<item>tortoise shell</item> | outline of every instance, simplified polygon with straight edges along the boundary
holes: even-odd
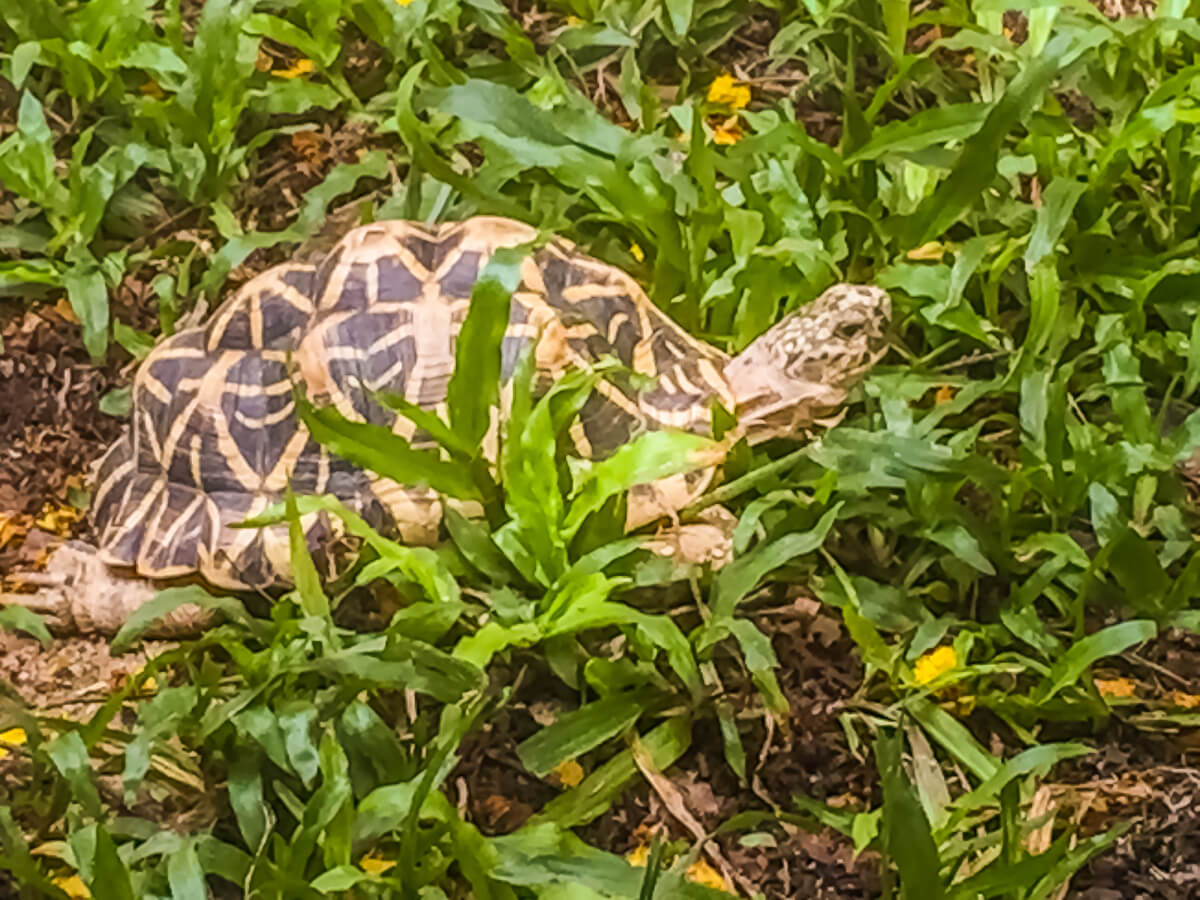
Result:
[[[332,403],[345,417],[381,425],[413,440],[413,423],[376,401],[378,392],[395,393],[424,408],[443,412],[458,339],[479,274],[497,249],[535,242],[536,230],[515,220],[480,217],[430,228],[410,222],[384,221],[353,229],[324,257],[310,264],[284,263],[252,279],[220,306],[205,325],[182,329],[156,346],[135,375],[130,428],[99,462],[92,517],[102,560],[156,579],[196,574],[221,587],[258,589],[290,585],[287,527],[235,528],[234,524],[280,501],[289,482],[296,493],[331,494],[379,528],[394,528],[410,543],[429,543],[436,535],[441,507],[435,495],[367,473],[316,443],[296,415],[292,388],[297,377],[314,401]],[[723,374],[729,357],[691,337],[653,306],[632,277],[557,240],[525,257],[502,347],[502,379],[509,379],[523,350],[533,342],[539,375],[548,379],[612,355],[632,371],[655,377],[654,386],[640,391],[602,381],[571,435],[581,455],[602,458],[645,429],[672,427],[707,433],[712,398],[732,409],[735,402]],[[309,545],[315,548],[335,535],[336,527],[323,512],[302,520]],[[702,479],[689,484],[689,494],[703,487]]]

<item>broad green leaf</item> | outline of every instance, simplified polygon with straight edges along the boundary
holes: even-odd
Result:
[[[1079,200],[1087,189],[1087,184],[1060,177],[1049,183],[1042,196],[1042,205],[1038,210],[1024,258],[1027,270],[1032,270],[1044,257],[1053,252]]]
[[[45,746],[46,753],[70,787],[74,799],[79,802],[88,815],[95,817],[100,814],[100,798],[94,783],[87,750],[78,730],[72,730],[63,733]]]
[[[350,865],[344,865],[327,870],[312,880],[311,885],[312,889],[325,893],[348,891],[360,883],[373,881],[373,876],[362,870]]]
[[[602,815],[630,781],[639,773],[631,750],[622,750],[587,776],[578,786],[567,791],[550,802],[530,820],[529,825],[551,822],[562,828],[570,828],[585,824]],[[683,716],[669,719],[640,738],[643,749],[659,772],[667,769],[687,750],[691,742],[691,721]]]
[[[41,53],[40,43],[35,41],[26,41],[13,48],[10,56],[11,68],[10,80],[15,89],[21,90],[27,77],[33,66],[38,60]]]
[[[84,345],[93,360],[98,362],[102,359],[107,348],[109,315],[108,294],[104,279],[98,266],[92,263],[74,265],[61,276],[72,307],[82,326]]]
[[[320,578],[310,554],[306,532],[297,509],[295,496],[289,488],[285,495],[285,513],[288,525],[290,571],[301,607],[307,616],[328,620],[330,613],[329,601],[320,582]]]
[[[714,583],[712,604],[714,617],[732,617],[736,606],[756,587],[763,577],[798,556],[812,552],[822,545],[841,508],[841,504],[837,504],[823,514],[814,527],[807,532],[788,534],[772,542],[760,546],[721,569]]]
[[[901,757],[901,734],[897,731],[881,731],[875,742],[875,754],[883,791],[882,840],[887,856],[900,872],[900,896],[909,900],[937,900],[945,895],[940,873],[941,864],[929,823],[913,785],[908,781]]]
[[[1151,639],[1158,633],[1154,621],[1144,620],[1133,620],[1109,626],[1076,642],[1054,663],[1049,674],[1038,687],[1034,694],[1034,703],[1045,703],[1065,688],[1077,682],[1095,662],[1106,657],[1120,654],[1134,645]]]
[[[97,900],[135,900],[136,895],[133,888],[130,871],[119,855],[117,848],[107,829],[97,825],[94,855],[92,863],[92,878],[89,885],[92,895]],[[176,893],[172,880],[173,896],[189,900],[196,895],[188,892]],[[168,867],[169,875],[171,871],[169,863]]]
[[[479,524],[467,518],[451,507],[445,507],[444,520],[448,531],[457,548],[466,561],[495,584],[503,586],[512,580],[513,574],[510,564],[497,547],[489,531]]]
[[[950,753],[968,770],[977,777],[983,779],[992,779],[1000,769],[1000,762],[980,744],[965,727],[947,712],[924,697],[914,697],[906,701],[907,710],[922,727],[926,733]]]
[[[110,643],[111,652],[116,655],[127,649],[148,630],[170,613],[184,605],[194,605],[203,610],[214,610],[228,619],[249,627],[250,621],[242,604],[234,598],[212,595],[198,585],[166,588],[158,592],[155,597],[138,607],[125,621]]]
[[[305,398],[296,395],[297,413],[315,439],[333,452],[366,469],[410,487],[429,487],[436,491],[459,499],[481,500],[478,488],[460,466],[440,459],[435,452],[415,449],[403,438],[382,427],[348,419],[332,407],[314,408]]]
[[[568,831],[555,827],[551,822],[527,826],[512,834],[490,839],[489,843],[496,852],[497,864],[491,871],[491,877],[509,884],[532,887],[577,885],[592,893],[557,894],[561,900],[586,900],[590,896],[632,898],[646,896],[640,892],[646,877],[646,869],[633,866],[622,857],[592,848]],[[654,896],[677,898],[681,900],[729,900],[730,894],[695,883],[672,871],[660,871]],[[538,897],[548,896],[539,889]]]
[[[369,653],[362,645],[329,652],[312,664],[316,671],[355,677],[365,684],[380,687],[403,685],[406,689],[428,695],[444,703],[455,703],[465,695],[482,689],[483,674],[473,660],[457,651],[453,655],[426,643],[391,632],[387,636],[385,645]]]
[[[138,713],[139,729],[126,747],[123,782],[127,800],[131,803],[136,800],[136,790],[150,768],[152,744],[176,728],[180,720],[192,710],[197,701],[197,690],[193,685],[162,687],[149,702],[142,706]]]
[[[990,109],[981,127],[967,139],[950,175],[910,218],[905,243],[914,247],[940,235],[976,203],[980,195],[997,178],[996,165],[1003,142],[1012,129],[1027,120],[1059,71],[1063,60],[1070,50],[1071,37],[1060,35],[1050,43],[1043,54],[1030,62],[1015,77],[1004,94]]]
[[[911,117],[886,124],[874,129],[870,140],[846,159],[847,164],[877,159],[887,154],[914,154],[932,147],[968,138],[981,128],[990,110],[985,104],[966,103],[943,107],[936,107],[922,111]]]
[[[523,764],[535,775],[544,778],[562,762],[573,760],[633,726],[644,712],[648,698],[642,694],[634,692],[611,695],[589,703],[577,709],[560,715],[558,719],[518,745],[517,752]]]
[[[262,754],[243,747],[231,760],[228,785],[229,801],[234,813],[243,840],[252,852],[257,852],[273,824],[273,819],[263,794]]]
[[[0,628],[25,632],[38,639],[45,648],[51,644],[53,638],[42,617],[32,610],[20,605],[7,605],[0,609]]]
[[[509,325],[512,292],[520,285],[522,262],[530,250],[526,248],[499,248],[486,263],[473,287],[469,309],[457,338],[454,371],[447,386],[447,402],[450,426],[465,445],[480,448],[491,421],[491,409],[499,403],[502,340]]]
[[[649,431],[617,449],[612,455],[600,462],[581,463],[573,468],[574,483],[570,505],[562,527],[566,535],[574,536],[588,515],[596,511],[612,496],[627,491],[634,486],[696,469],[719,461],[719,445],[707,438],[681,431]]]
[[[312,730],[318,712],[310,702],[298,700],[286,705],[278,714],[278,724],[283,737],[288,759],[291,767],[307,786],[311,785],[318,771],[318,759],[317,748],[312,739]]]
[[[995,569],[981,549],[977,540],[964,526],[957,524],[941,525],[925,534],[928,538],[949,550],[959,559],[978,571],[986,575],[995,575]]]
[[[1032,747],[1005,761],[996,772],[973,790],[957,798],[954,802],[955,807],[964,811],[970,811],[992,803],[1002,788],[1013,780],[1034,772],[1044,775],[1060,761],[1094,753],[1093,749],[1082,744],[1058,743]]]
[[[167,875],[173,900],[207,900],[208,892],[205,880],[205,874],[197,854],[195,841],[189,840],[183,843],[182,847],[167,857]]]

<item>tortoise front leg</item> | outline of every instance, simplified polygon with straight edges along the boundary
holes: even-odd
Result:
[[[708,565],[715,570],[729,563],[733,557],[733,533],[739,520],[724,507],[714,505],[701,510],[692,522],[680,523],[677,519],[660,527],[654,536],[647,544],[647,548],[660,555],[670,557],[678,565]]]
[[[626,528],[632,530],[657,520],[664,520],[646,546],[657,553],[671,558],[679,565],[710,565],[716,570],[732,559],[732,536],[738,520],[726,508],[713,504],[701,509],[685,523],[681,523],[679,512],[696,503],[712,481],[716,469],[706,468],[668,477],[649,484],[635,486],[628,495]]]

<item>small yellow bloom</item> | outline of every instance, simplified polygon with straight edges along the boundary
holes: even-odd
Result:
[[[411,4],[414,0],[395,0],[401,6],[407,6]]]
[[[1167,698],[1170,705],[1184,709],[1195,709],[1200,706],[1200,696],[1176,690],[1168,692]]]
[[[699,859],[686,870],[686,878],[690,881],[712,889],[729,892],[730,888],[723,876],[703,859]]]
[[[957,393],[957,389],[953,385],[943,384],[937,390],[935,394],[935,404],[941,405],[952,401]]]
[[[26,732],[21,728],[17,727],[0,733],[0,745],[5,744],[12,746],[20,746],[25,744],[27,740]],[[10,755],[10,751],[3,746],[0,746],[0,761]]]
[[[51,503],[46,503],[43,507],[40,516],[35,522],[38,527],[46,531],[65,537],[70,536],[73,526],[81,516],[80,510],[71,506],[57,506]]]
[[[560,764],[553,770],[553,774],[564,787],[572,788],[578,786],[584,778],[584,772],[582,766],[577,762],[573,760],[567,760]]]
[[[731,117],[714,128],[713,139],[714,143],[721,145],[731,145],[735,144],[742,139],[743,135],[741,129],[739,120],[735,117]]]
[[[571,27],[579,27],[586,23],[581,18],[573,15],[568,15],[565,20],[566,24]]]
[[[641,844],[626,854],[625,859],[631,866],[640,867],[646,867],[649,855],[649,846],[645,844]]]
[[[361,858],[358,865],[366,872],[373,875],[380,875],[387,871],[395,866],[395,861],[383,858],[375,854],[370,854]]]
[[[310,74],[314,71],[314,64],[311,59],[301,58],[295,61],[291,66],[286,69],[281,69],[273,70],[272,74],[278,77],[289,79],[304,76]]]
[[[17,746],[24,745],[27,741],[27,735],[23,728],[15,727],[0,733],[0,743]]]
[[[738,110],[747,106],[751,98],[751,91],[749,86],[735,80],[728,72],[716,77],[710,86],[707,95],[707,101],[711,103],[726,106],[734,110]]]
[[[921,656],[914,665],[914,676],[917,683],[922,685],[927,684],[957,667],[958,663],[956,652],[952,646],[941,646]]]
[[[139,91],[142,95],[150,97],[160,100],[164,99],[165,93],[161,86],[155,81],[152,78],[140,86]]]
[[[1109,679],[1094,679],[1095,685],[1102,696],[1108,698],[1130,698],[1135,696],[1135,685],[1131,680],[1123,678]]]
[[[54,885],[67,894],[68,897],[84,900],[91,897],[90,891],[77,874],[67,876],[58,876],[52,879]]]
[[[635,242],[630,245],[630,254],[639,262],[644,262],[645,258],[645,253],[638,243]]]

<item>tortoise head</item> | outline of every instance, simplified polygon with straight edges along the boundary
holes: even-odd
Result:
[[[759,337],[727,365],[724,373],[737,403],[737,416],[751,443],[787,435],[823,419],[835,416],[851,390],[886,351],[885,332],[891,313],[890,296],[880,288],[863,285],[840,284],[831,287],[811,303],[785,318]]]

